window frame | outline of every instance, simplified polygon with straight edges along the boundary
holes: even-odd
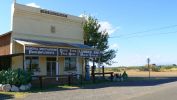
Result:
[[[35,72],[40,72],[39,61],[39,57],[37,56],[26,56],[25,59],[26,70],[28,71]],[[33,65],[38,65],[37,66],[36,68],[32,68]],[[37,61],[38,62],[33,64],[34,60],[38,60]],[[29,60],[29,64],[27,64],[27,60]],[[36,61],[35,61],[35,62],[36,62]]]
[[[72,71],[77,71],[77,57],[64,57],[64,70],[65,72]],[[72,65],[71,62],[71,58],[74,58],[75,60],[75,68],[74,69],[70,69],[72,68],[71,65]],[[69,67],[66,71],[66,58],[69,58]]]

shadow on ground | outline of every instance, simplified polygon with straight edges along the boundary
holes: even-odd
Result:
[[[0,100],[14,99],[13,98],[15,97],[12,95],[8,94],[4,94],[0,93]]]
[[[136,87],[147,86],[154,86],[167,83],[173,82],[177,81],[177,77],[164,77],[166,78],[158,77],[153,77],[149,79],[150,78],[144,77],[131,77],[127,80],[122,82],[117,81],[119,82],[112,82],[108,81],[100,82],[97,81],[94,83],[91,81],[85,84],[84,82],[82,85],[63,86],[60,87],[56,86],[51,87],[47,88],[42,88],[44,89],[40,90],[40,88],[39,88],[35,90],[35,89],[29,92],[32,92],[30,93],[44,92],[61,91],[69,90],[82,89],[96,89],[110,87],[133,87],[138,86]]]
[[[120,82],[114,82],[103,84],[105,83],[101,84],[97,84],[84,87],[84,89],[95,89],[99,88],[112,87],[118,87],[116,86],[125,87],[132,87],[139,86],[137,87],[146,86],[154,86],[162,84],[164,84],[177,81],[177,77],[164,77],[166,78],[158,77],[153,77],[149,79],[148,78],[140,77],[130,77],[133,78],[126,81]]]

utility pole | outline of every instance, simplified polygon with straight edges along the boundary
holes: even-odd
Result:
[[[14,3],[16,3],[16,0],[13,0]]]
[[[149,80],[150,78],[150,58],[147,58],[148,67],[149,73]]]

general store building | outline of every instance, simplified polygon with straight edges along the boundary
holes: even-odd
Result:
[[[84,44],[83,35],[83,27],[84,19],[80,17],[54,11],[44,9],[31,7],[16,3],[11,7],[13,8],[12,13],[12,30],[4,34],[0,35],[0,70],[4,69],[13,68],[13,69],[20,68],[26,70],[31,70],[34,75],[50,75],[48,76],[57,75],[63,75],[73,73],[80,74],[84,75],[85,71],[85,58],[93,58],[99,56],[99,51],[92,48]]]

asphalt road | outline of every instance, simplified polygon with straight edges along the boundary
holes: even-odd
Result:
[[[172,82],[172,79],[170,82],[169,80],[153,82],[138,82],[118,83],[101,84],[93,85],[82,88],[71,89],[65,90],[49,90],[45,92],[32,93],[27,96],[27,97],[20,99],[15,99],[18,100],[177,100],[177,81],[174,81],[174,78]]]
[[[166,89],[162,89],[159,87],[160,88],[155,91],[152,91],[152,93],[150,93],[139,96],[129,99],[130,100],[177,100],[177,82],[175,82],[174,84],[170,84],[174,86],[171,86],[164,88]]]

